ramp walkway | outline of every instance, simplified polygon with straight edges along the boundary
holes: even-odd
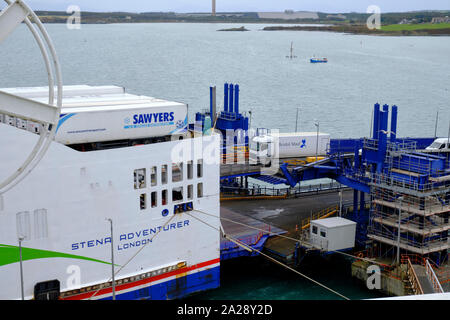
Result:
[[[435,293],[435,292],[426,272],[426,268],[424,266],[417,264],[412,264],[412,268],[413,268],[418,281],[419,282],[423,292],[423,294],[428,294]]]
[[[418,255],[402,255],[401,263],[406,265],[406,272],[414,294],[421,294],[444,293],[444,291],[441,282],[443,277],[439,278],[436,274],[436,272],[441,273],[447,269],[446,267],[439,269],[438,267],[430,265],[430,260],[422,257]]]
[[[287,231],[253,218],[249,216],[238,213],[226,208],[221,207],[221,223],[224,230],[225,234],[259,251],[262,249],[267,239],[278,234],[285,234]],[[229,240],[222,236],[221,241],[221,259],[224,260],[244,256],[249,256],[256,255],[255,252],[249,252],[244,249],[235,242]]]

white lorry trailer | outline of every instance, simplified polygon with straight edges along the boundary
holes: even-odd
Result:
[[[263,135],[259,135],[252,138],[250,144],[250,159],[252,163],[270,164],[275,159],[304,158],[317,155],[320,156],[325,155],[330,142],[330,135],[325,133],[309,132],[297,132],[293,133],[272,133]]]
[[[70,145],[79,150],[88,150],[106,148],[121,145],[145,144],[183,138],[187,133],[188,112],[186,104],[158,99],[152,97],[129,94],[121,87],[111,86],[64,86],[63,104],[55,140],[66,145]],[[40,102],[47,102],[48,88],[23,88],[1,89],[0,90]],[[39,134],[40,127],[32,122],[5,114],[0,116],[0,121]]]

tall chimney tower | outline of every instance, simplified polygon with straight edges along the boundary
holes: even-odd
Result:
[[[216,0],[212,0],[212,16],[216,16]]]

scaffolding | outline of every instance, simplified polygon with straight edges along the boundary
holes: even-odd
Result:
[[[450,210],[450,175],[448,161],[442,157],[418,153],[414,144],[405,143],[399,144],[393,142],[387,144],[383,169],[376,172],[367,172],[370,177],[370,186],[371,208],[369,217],[368,238],[379,243],[380,256],[386,256],[396,251],[397,255],[392,255],[396,262],[400,263],[400,254],[417,254],[424,258],[430,259],[438,265],[447,261],[450,244],[448,235]],[[378,148],[377,142],[372,140],[364,143],[369,148]]]

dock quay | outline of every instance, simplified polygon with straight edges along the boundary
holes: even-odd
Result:
[[[234,238],[239,239],[253,248],[259,250],[286,264],[295,264],[297,246],[295,241],[277,235],[283,235],[290,238],[301,239],[302,227],[315,213],[323,211],[330,207],[335,208],[340,200],[339,192],[336,190],[318,193],[303,193],[301,197],[282,199],[268,199],[257,204],[252,200],[229,200],[221,203],[221,221],[225,232]],[[251,253],[222,237],[221,242],[221,259],[227,259],[241,256],[256,255]],[[348,205],[353,195],[351,190],[343,190],[342,195],[343,203]],[[246,225],[268,231],[264,233],[246,226]]]
[[[352,263],[351,270],[352,276],[362,281],[367,282],[368,277],[367,268],[372,265],[379,265],[381,269],[380,278],[380,286],[379,290],[385,294],[391,296],[400,296],[422,294],[428,294],[450,292],[450,266],[447,262],[438,267],[427,261],[429,259],[423,259],[418,255],[403,255],[401,258],[401,263],[397,265],[386,259],[378,258],[368,258],[366,255],[367,260],[357,260]]]

